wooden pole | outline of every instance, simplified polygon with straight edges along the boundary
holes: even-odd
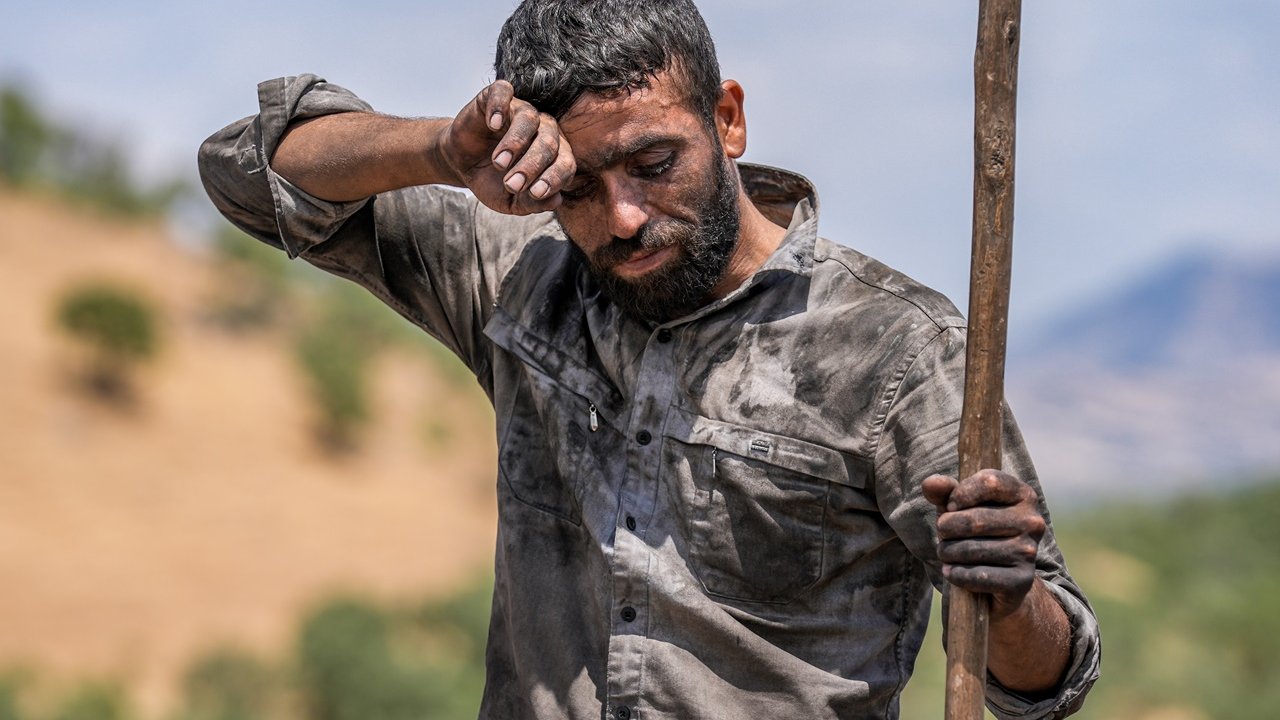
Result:
[[[983,468],[1000,468],[1004,368],[1014,212],[1014,166],[1017,74],[1021,0],[980,0],[975,67],[974,184],[973,239],[964,403],[959,438],[959,476],[964,479]],[[989,598],[952,587],[949,594],[946,720],[981,720],[984,712]]]

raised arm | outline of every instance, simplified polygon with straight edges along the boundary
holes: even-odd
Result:
[[[315,197],[335,202],[360,200],[390,190],[419,185],[440,184],[469,188],[484,205],[504,214],[522,215],[555,209],[561,202],[560,189],[573,177],[575,166],[572,152],[554,119],[513,96],[512,86],[504,80],[487,86],[452,119],[406,119],[366,112],[350,112],[305,119],[288,126],[271,161],[276,172]]]
[[[573,156],[553,120],[511,96],[510,85],[501,81],[483,89],[454,119],[412,120],[380,115],[350,91],[311,74],[263,81],[257,88],[259,112],[217,131],[200,146],[200,177],[213,204],[234,224],[260,240],[361,285],[458,354],[483,379],[488,344],[483,333],[503,278],[533,238],[557,232],[549,213],[538,212],[558,206],[560,187],[574,174]],[[470,187],[473,198],[443,185]]]

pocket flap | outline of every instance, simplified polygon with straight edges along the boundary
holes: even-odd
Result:
[[[483,332],[488,338],[555,383],[597,405],[599,413],[611,422],[616,422],[624,403],[620,392],[606,379],[550,342],[540,337],[514,318],[502,306],[497,306]]]
[[[663,432],[668,436],[691,444],[708,445],[729,453],[753,459],[792,471],[817,477],[853,488],[862,488],[865,484],[865,475],[860,472],[851,473],[844,454],[830,448],[805,441],[696,415],[681,408],[674,409]]]

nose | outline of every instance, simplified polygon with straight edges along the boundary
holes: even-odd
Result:
[[[634,183],[618,182],[606,183],[606,209],[610,234],[614,237],[624,239],[633,238],[649,220],[649,214],[645,208],[644,195]]]

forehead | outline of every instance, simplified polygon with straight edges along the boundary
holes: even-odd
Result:
[[[636,151],[664,141],[685,142],[705,135],[702,124],[690,107],[685,94],[669,74],[664,72],[656,75],[650,86],[607,95],[588,93],[579,98],[558,123],[572,149],[580,170],[599,170],[613,165]]]

